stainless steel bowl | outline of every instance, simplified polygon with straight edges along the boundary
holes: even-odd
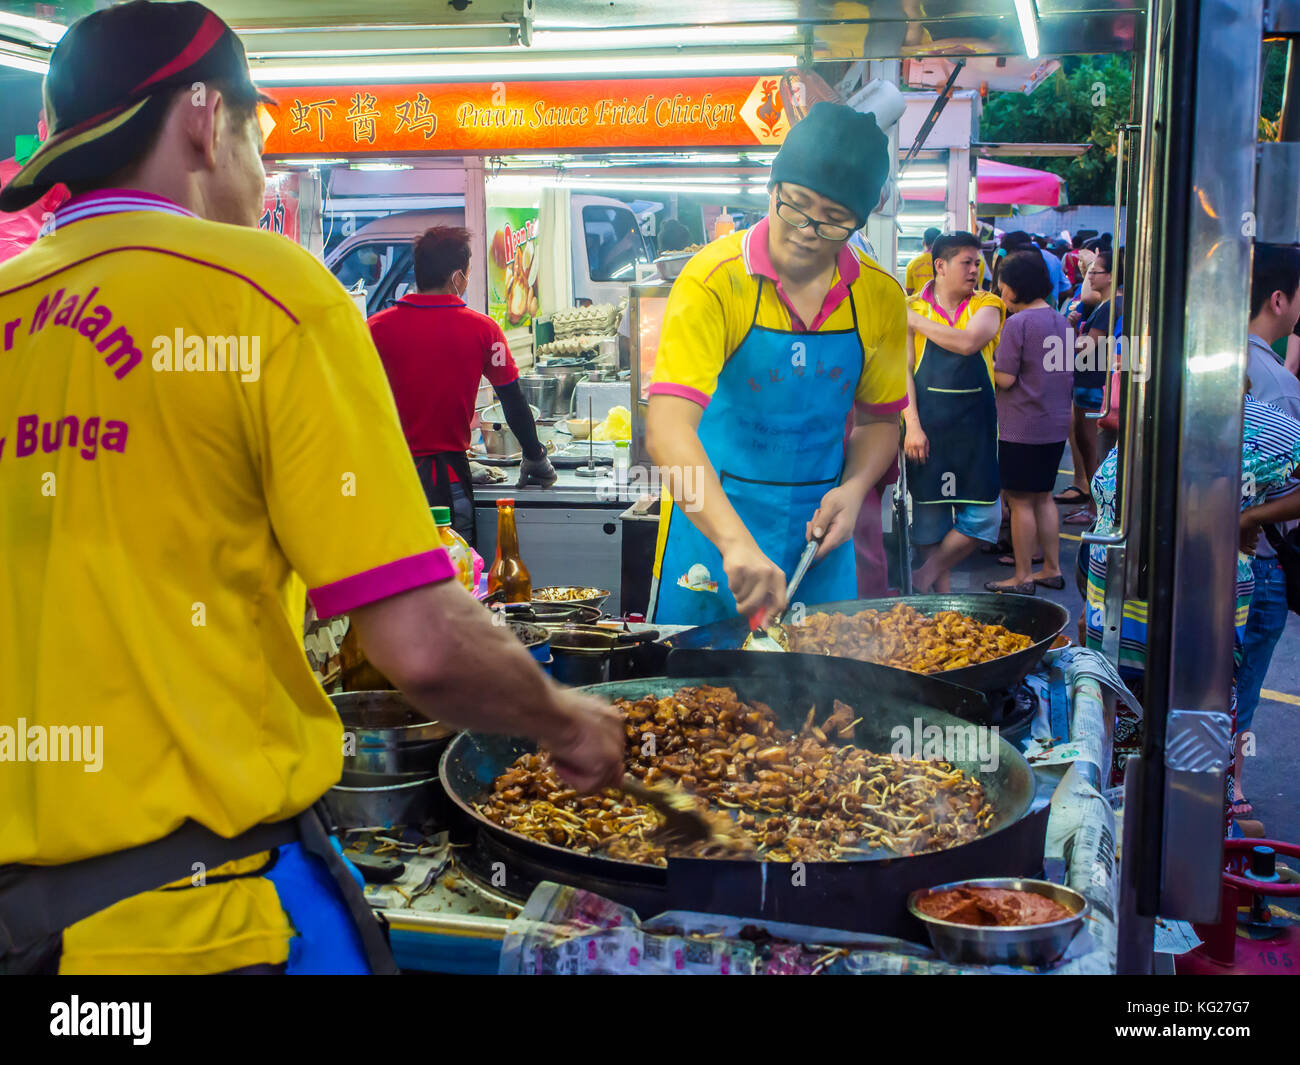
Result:
[[[1011,878],[985,878],[952,882],[911,892],[907,900],[907,910],[926,926],[932,945],[945,961],[956,963],[1046,967],[1059,959],[1082,926],[1089,911],[1088,901],[1083,895],[1065,886],[1042,880]],[[1021,926],[983,926],[944,921],[928,916],[917,908],[918,901],[928,896],[960,887],[979,887],[1026,891],[1041,895],[1071,910],[1072,916],[1051,922]]]
[[[675,280],[695,253],[691,252],[674,252],[665,254],[654,260],[654,264],[661,278],[665,280]]]
[[[349,781],[367,781],[373,784],[418,780],[436,773],[441,753],[456,731],[436,721],[431,721],[418,711],[398,691],[361,691],[330,695],[344,728],[346,743],[342,770]]]
[[[546,592],[564,592],[587,586],[548,586],[546,587],[533,589],[532,600],[533,604],[546,604],[583,605],[601,608],[612,593],[608,590],[596,589],[595,594],[579,599],[565,599],[561,600],[545,598],[539,598],[539,593]]]
[[[390,828],[403,825],[420,826],[431,820],[437,811],[441,788],[439,777],[431,776],[408,782],[374,787],[355,787],[336,785],[325,794],[324,801],[334,820],[343,829],[372,828]]]

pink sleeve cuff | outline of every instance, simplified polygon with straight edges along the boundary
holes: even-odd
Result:
[[[711,397],[700,390],[689,386],[667,382],[657,382],[649,385],[647,389],[647,395],[671,395],[690,400],[705,408],[709,405]]]
[[[320,618],[328,618],[418,587],[451,579],[456,576],[456,569],[445,549],[440,548],[391,562],[310,590],[308,595]]]
[[[855,401],[855,410],[873,416],[882,416],[901,412],[907,407],[909,398],[905,395],[897,400],[888,403],[876,404],[871,404],[860,401]]]

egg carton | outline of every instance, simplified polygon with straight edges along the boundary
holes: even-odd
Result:
[[[556,339],[585,334],[607,335],[616,332],[621,316],[624,304],[616,305],[607,305],[603,304],[557,312],[551,317]]]
[[[587,352],[596,350],[604,336],[597,334],[582,334],[575,336],[567,336],[546,343],[537,348],[538,356],[576,356]]]

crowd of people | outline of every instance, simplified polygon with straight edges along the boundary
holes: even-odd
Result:
[[[1080,232],[1067,242],[1010,231],[988,246],[970,233],[942,234],[935,230],[925,233],[925,250],[909,264],[905,277],[909,303],[909,405],[904,415],[904,443],[914,515],[910,535],[924,560],[913,576],[915,591],[948,591],[951,568],[980,547],[1014,570],[1010,578],[985,582],[988,591],[1034,595],[1038,588],[1065,589],[1060,558],[1061,525],[1107,534],[1115,531],[1119,417],[1125,371],[1146,371],[1139,342],[1124,333],[1123,248],[1114,248],[1111,235]],[[1266,674],[1288,618],[1283,540],[1300,519],[1300,379],[1300,249],[1260,245],[1254,250],[1243,430],[1241,544],[1237,570],[1233,707],[1236,735],[1229,818],[1245,818],[1255,811],[1243,788],[1243,761]],[[1085,604],[1079,633],[1088,646],[1100,647],[1105,629],[1106,549],[1088,544],[1079,552],[1076,582]],[[1120,673],[1141,700],[1145,688],[1146,601],[1129,598],[1120,621]],[[1054,491],[1067,444],[1071,455],[1070,485]],[[979,288],[975,257],[991,262],[987,292]],[[1004,521],[1009,523],[1010,541],[999,538]]]

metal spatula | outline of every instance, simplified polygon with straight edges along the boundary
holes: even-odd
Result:
[[[702,811],[687,793],[671,787],[647,785],[631,774],[625,774],[619,788],[628,795],[652,807],[664,817],[664,824],[652,837],[658,842],[670,845],[704,844],[702,856],[743,856],[755,853],[753,842],[738,829],[728,816]]]
[[[794,600],[794,595],[810,566],[823,537],[815,537],[806,546],[788,585],[785,610],[768,624],[765,619],[765,611],[761,610],[749,619],[751,631],[741,649],[760,651],[788,652],[788,637],[782,625],[782,620]]]

